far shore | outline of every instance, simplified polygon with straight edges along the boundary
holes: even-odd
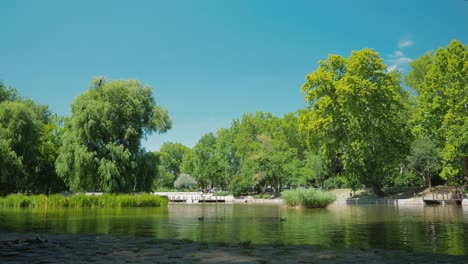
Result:
[[[204,243],[185,240],[159,240],[148,237],[130,237],[95,235],[85,234],[81,235],[69,234],[50,234],[12,233],[0,232],[0,263],[148,263],[306,263],[439,263],[443,262],[455,264],[467,263],[468,256],[439,255],[428,253],[397,250],[345,248],[327,248],[316,245],[287,245],[279,244],[255,245],[247,241],[236,244],[222,243]]]
[[[424,190],[412,193],[399,193],[381,198],[376,197],[363,191],[354,192],[350,189],[336,189],[329,191],[336,196],[336,201],[332,204],[367,204],[412,205],[425,205],[423,199],[424,195],[429,196],[431,194]],[[283,205],[285,204],[283,199],[279,197],[268,199],[259,199],[249,195],[237,197],[230,195],[224,197],[226,203],[251,204],[266,204]],[[213,196],[213,194],[208,193],[208,194],[200,192],[155,192],[154,194],[165,196],[171,195],[176,196],[189,196],[194,195]],[[462,202],[462,206],[468,206],[468,199],[465,198]]]

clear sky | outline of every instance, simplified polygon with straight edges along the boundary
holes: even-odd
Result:
[[[173,121],[173,129],[163,136],[154,135],[142,144],[148,150],[158,150],[164,141],[179,142],[192,147],[202,135],[230,125],[231,119],[240,118],[244,112],[267,111],[279,116],[295,111],[305,106],[300,89],[306,74],[317,68],[317,60],[326,59],[328,54],[338,54],[348,57],[352,50],[374,48],[392,69],[407,70],[407,63],[426,52],[448,44],[454,37],[468,45],[468,0],[407,0],[365,1],[361,0],[323,1],[224,0],[122,1],[111,0],[47,1],[1,0],[0,5],[0,78],[8,86],[15,86],[22,95],[49,106],[60,115],[70,115],[70,105],[76,96],[85,91],[93,76],[104,76],[108,79],[136,79],[154,88],[154,94],[158,103],[168,108]]]

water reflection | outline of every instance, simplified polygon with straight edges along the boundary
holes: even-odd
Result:
[[[268,243],[299,244],[317,244],[330,247],[349,247],[399,249],[458,255],[468,255],[468,230],[468,209],[460,206],[404,206],[374,205],[338,205],[323,209],[298,209],[272,205],[244,205],[202,204],[200,205],[171,205],[167,208],[93,209],[0,209],[0,231],[21,232],[35,232],[103,234],[141,236],[150,236],[163,239],[187,239],[206,242],[221,242],[236,243],[249,240],[258,244]]]

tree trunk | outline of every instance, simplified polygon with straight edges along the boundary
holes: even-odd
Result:
[[[424,183],[424,187],[432,188],[431,187],[431,176],[427,174],[423,173],[418,173],[423,179]]]
[[[431,180],[431,176],[429,175],[428,174],[425,178],[426,182],[426,186],[430,188],[432,188]]]
[[[385,195],[385,194],[382,189],[380,185],[381,184],[372,184],[372,189],[375,195],[377,195],[379,197],[384,197]]]
[[[465,180],[468,180],[468,156],[465,156],[464,159],[464,175],[463,175],[465,178]]]

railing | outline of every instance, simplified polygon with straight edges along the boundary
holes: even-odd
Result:
[[[210,194],[204,194],[196,192],[187,193],[177,192],[179,193],[169,192],[157,192],[153,194],[155,194],[167,197],[170,202],[175,202],[198,203],[207,203],[211,202],[215,203],[218,202],[222,203],[227,202],[232,202],[234,201],[234,197],[230,196],[214,196]]]
[[[465,193],[463,188],[456,188],[444,187],[442,188],[434,189],[429,195],[423,194],[422,198],[425,203],[432,204],[438,204],[443,203],[441,204],[452,203],[461,204],[462,201],[465,197]]]

